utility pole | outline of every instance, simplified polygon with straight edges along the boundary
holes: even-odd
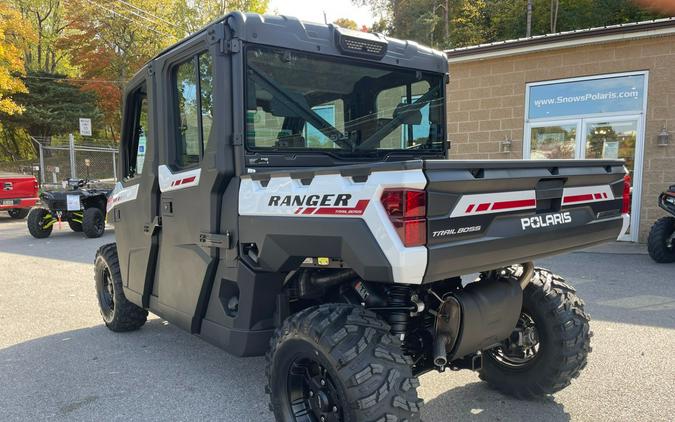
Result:
[[[324,22],[327,26],[328,22],[327,19],[327,15],[325,11],[325,9],[323,12]]]
[[[69,136],[69,151],[70,171],[71,175],[70,177],[74,179],[77,178],[75,156],[74,137],[72,133],[70,133]]]
[[[528,0],[527,3],[527,17],[526,32],[526,36],[527,38],[531,37],[532,16],[533,2],[533,0]]]

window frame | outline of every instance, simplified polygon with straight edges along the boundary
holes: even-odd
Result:
[[[143,80],[127,94],[127,108],[125,112],[129,126],[125,128],[124,138],[129,140],[123,146],[123,152],[124,156],[123,161],[124,165],[122,175],[122,181],[128,181],[135,180],[141,177],[143,173],[136,172],[132,177],[130,174],[130,169],[132,158],[135,158],[135,165],[137,168],[138,152],[138,146],[139,140],[137,136],[137,130],[141,117],[141,108],[142,102],[145,98],[148,109],[148,113],[147,126],[150,124],[150,101],[147,89],[147,82]],[[147,146],[149,142],[149,127],[146,127],[146,157],[147,155]],[[128,108],[131,107],[131,115]]]

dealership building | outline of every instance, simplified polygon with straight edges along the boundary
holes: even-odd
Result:
[[[631,232],[624,240],[645,242],[651,223],[665,213],[656,205],[658,194],[675,181],[675,29],[675,18],[665,19],[567,32],[455,49],[446,51],[451,76],[447,94],[448,137],[452,142],[450,159],[550,159],[625,158],[633,183]]]

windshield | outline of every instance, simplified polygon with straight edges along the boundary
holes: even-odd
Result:
[[[247,50],[247,116],[246,145],[249,150],[294,151],[308,150],[327,152],[337,156],[344,155],[353,156],[382,153],[424,151],[442,154],[444,145],[444,79],[442,74],[438,74],[366,64],[275,48],[251,46]]]

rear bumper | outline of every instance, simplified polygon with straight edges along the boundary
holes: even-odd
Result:
[[[11,199],[0,199],[0,210],[5,210],[21,208],[30,208],[35,206],[39,198],[15,198]],[[11,201],[11,203],[8,202]]]

